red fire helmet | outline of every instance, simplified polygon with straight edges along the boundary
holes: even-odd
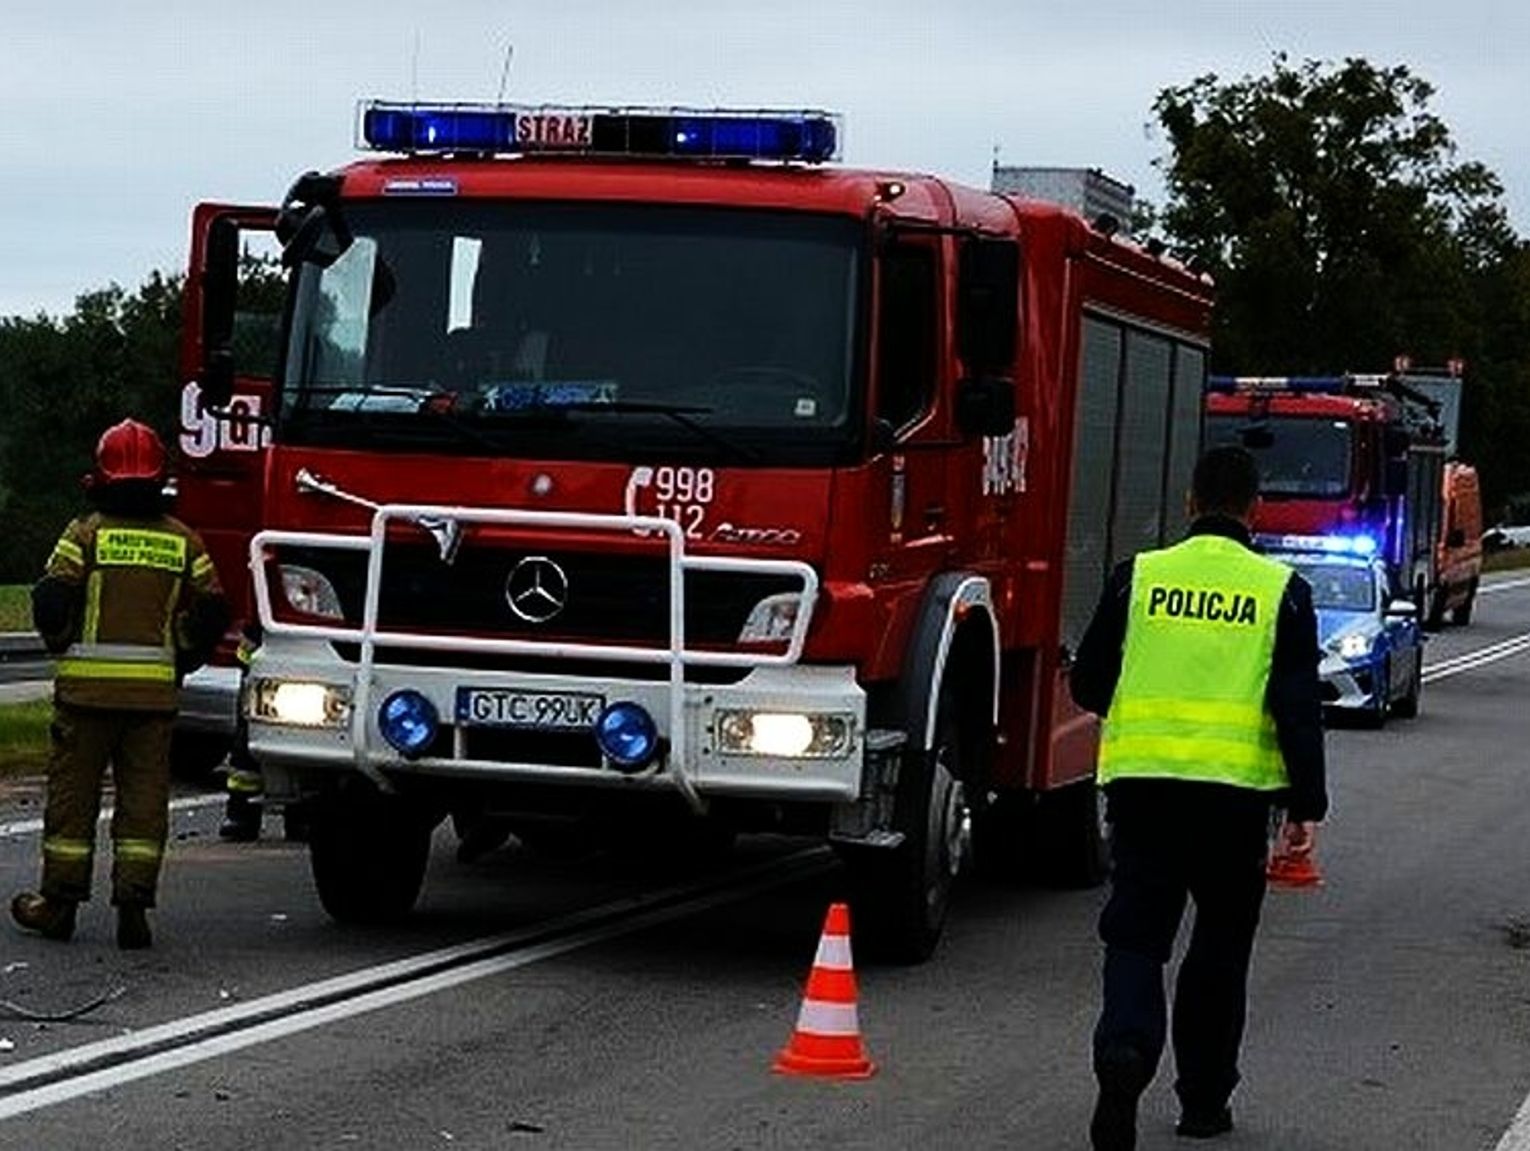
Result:
[[[107,484],[126,481],[159,481],[165,478],[167,460],[166,451],[157,433],[149,426],[133,419],[126,419],[110,428],[101,436],[96,449],[95,481]]]

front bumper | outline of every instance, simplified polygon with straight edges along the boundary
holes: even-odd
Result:
[[[1373,657],[1353,661],[1337,655],[1325,653],[1319,667],[1320,687],[1325,708],[1350,711],[1375,710],[1379,705],[1377,697],[1380,663]]]
[[[861,797],[865,742],[865,696],[850,667],[788,666],[758,667],[730,685],[686,683],[682,689],[683,739],[675,740],[668,681],[475,670],[448,667],[373,665],[366,693],[360,693],[356,666],[341,661],[325,643],[267,642],[249,671],[251,683],[267,679],[332,685],[369,703],[332,727],[297,727],[249,718],[249,747],[256,759],[276,770],[299,773],[356,771],[392,782],[408,779],[451,778],[489,782],[679,790],[682,778],[698,797],[726,796],[791,801],[844,802]],[[629,701],[642,705],[654,718],[665,749],[655,763],[637,773],[624,773],[603,759],[590,732],[549,732],[456,723],[458,688],[597,694],[607,702]],[[851,735],[843,754],[834,758],[788,758],[724,753],[717,745],[718,713],[731,710],[835,714],[851,717]],[[383,739],[377,721],[378,704],[403,687],[423,693],[443,720],[440,733],[424,755],[406,760]],[[684,748],[684,763],[672,762],[676,744]]]

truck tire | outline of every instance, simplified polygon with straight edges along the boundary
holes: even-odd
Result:
[[[1035,818],[1036,832],[1035,842],[1037,871],[1043,879],[1054,886],[1075,889],[1084,889],[1099,886],[1109,874],[1109,838],[1104,816],[1103,796],[1092,780],[1068,785],[1040,796]]]
[[[1405,719],[1415,718],[1419,713],[1422,682],[1422,649],[1417,649],[1415,656],[1412,678],[1407,694],[1393,704],[1391,710],[1397,717]]]
[[[1444,625],[1446,613],[1447,588],[1441,584],[1429,597],[1427,613],[1423,622],[1426,630],[1433,631],[1440,630]]]
[[[895,805],[894,828],[905,836],[898,848],[862,848],[846,851],[858,927],[873,956],[896,963],[920,963],[932,954],[944,927],[955,880],[969,853],[970,820],[961,773],[962,740],[955,707],[948,688],[943,691],[937,716],[934,746],[927,755],[914,751],[903,765]]]
[[[176,778],[189,783],[206,783],[217,769],[226,761],[233,744],[232,737],[204,732],[177,731],[172,735],[170,757],[171,774]]]
[[[1474,578],[1471,582],[1466,599],[1454,609],[1451,614],[1452,623],[1458,626],[1466,626],[1470,624],[1478,588],[1478,580]]]
[[[358,786],[327,798],[315,808],[309,830],[310,862],[315,885],[325,911],[340,923],[372,925],[396,922],[413,908],[423,882],[435,822],[401,799]]]
[[[1030,794],[1021,792],[1004,792],[994,797],[979,810],[974,810],[972,820],[972,839],[973,861],[977,874],[986,881],[1004,886],[1020,886],[1030,878],[1032,866],[1032,837],[1035,833],[1036,806]]]

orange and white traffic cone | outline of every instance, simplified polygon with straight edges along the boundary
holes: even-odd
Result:
[[[834,903],[829,908],[795,1029],[787,1046],[776,1057],[772,1069],[780,1074],[841,1078],[866,1078],[875,1073],[875,1066],[864,1054],[858,1025],[857,990],[851,951],[849,909],[844,903]]]
[[[1310,850],[1299,853],[1272,854],[1267,866],[1267,879],[1273,885],[1290,888],[1305,888],[1323,886],[1324,880],[1315,862],[1314,852]]]

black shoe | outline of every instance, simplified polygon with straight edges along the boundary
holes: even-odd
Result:
[[[1234,1126],[1231,1110],[1227,1105],[1220,1108],[1208,1110],[1188,1109],[1184,1110],[1176,1128],[1176,1134],[1182,1137],[1198,1139],[1209,1139],[1230,1132]]]
[[[1136,1119],[1138,1099],[1147,1085],[1149,1077],[1145,1061],[1137,1052],[1128,1048],[1098,1053],[1095,1058],[1095,1070],[1099,1085],[1099,1093],[1090,1126],[1090,1134],[1094,1151],[1134,1151],[1136,1144]]]
[[[15,922],[24,929],[39,933],[45,938],[56,941],[67,941],[72,937],[76,921],[76,904],[71,901],[61,900],[30,892],[22,892],[15,896],[11,904],[11,913]]]
[[[117,928],[116,937],[119,950],[139,950],[149,948],[152,944],[152,936],[144,907],[137,904],[122,904],[117,907]]]
[[[229,817],[220,826],[218,833],[220,839],[229,842],[253,842],[259,839],[261,828],[259,817],[252,820]]]

